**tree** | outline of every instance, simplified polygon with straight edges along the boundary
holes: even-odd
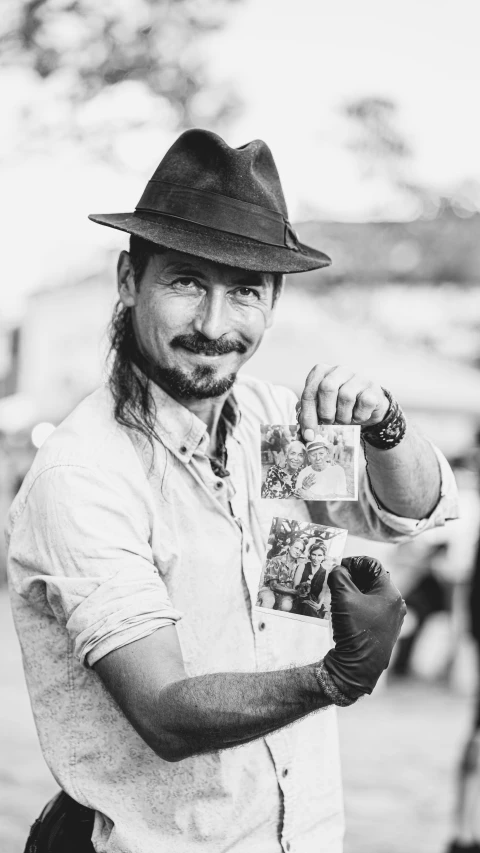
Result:
[[[223,26],[226,11],[241,0],[101,0],[6,0],[0,25],[0,48],[3,70],[15,71],[29,78],[38,96],[29,99],[22,110],[23,138],[44,146],[52,136],[81,140],[111,157],[114,133],[135,130],[147,126],[181,130],[197,124],[207,124],[211,129],[224,123],[236,112],[240,103],[228,86],[212,86],[202,48],[205,44],[205,38]],[[104,127],[113,113],[115,126]]]
[[[396,106],[390,99],[376,97],[365,97],[347,103],[343,109],[343,113],[355,127],[355,134],[348,146],[358,158],[364,173],[365,177],[383,177],[396,186],[402,187],[406,186],[405,169],[411,156],[411,151],[401,132],[395,126]]]

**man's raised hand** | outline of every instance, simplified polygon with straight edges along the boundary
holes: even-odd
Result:
[[[319,424],[355,424],[363,426],[371,426],[382,421],[389,407],[389,402],[380,385],[374,383],[363,378],[347,367],[319,363],[308,374],[300,402],[297,405],[299,422],[303,438],[307,441],[313,440]]]
[[[367,557],[353,557],[344,559],[341,566],[335,567],[329,575],[328,582],[331,592],[331,616],[335,648],[330,650],[324,658],[324,664],[341,692],[349,698],[355,699],[364,694],[372,692],[381,674],[387,667],[406,612],[406,607],[401,594],[391,581],[389,575],[377,560]]]

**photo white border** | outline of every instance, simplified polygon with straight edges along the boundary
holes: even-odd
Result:
[[[360,474],[359,467],[361,428],[359,424],[328,424],[327,426],[339,429],[353,428],[354,436],[353,450],[354,450],[352,462],[354,475],[354,492],[353,496],[316,498],[305,499],[292,496],[286,497],[262,497],[261,492],[264,482],[261,456],[262,430],[266,428],[275,427],[291,428],[297,424],[276,424],[270,423],[266,424],[262,423],[260,426],[259,443],[259,468],[260,476],[259,480],[260,484],[260,499],[266,501],[274,501],[293,500],[295,501],[308,500],[315,503],[318,502],[349,502],[358,501],[359,476]],[[301,441],[305,446],[307,442],[301,439]]]

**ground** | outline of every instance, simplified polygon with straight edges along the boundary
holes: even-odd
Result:
[[[470,701],[446,689],[419,682],[401,682],[379,689],[375,695],[339,712],[344,776],[347,829],[345,853],[444,853],[450,829],[453,806],[454,774],[460,748],[466,734],[471,713]],[[29,825],[57,787],[43,761],[37,741],[21,668],[21,658],[10,615],[6,592],[0,592],[0,637],[3,667],[0,690],[0,753],[3,758],[0,774],[0,850],[4,853],[22,853]]]

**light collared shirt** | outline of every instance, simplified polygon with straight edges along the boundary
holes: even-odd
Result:
[[[341,853],[343,832],[342,797],[335,708],[331,708],[244,745],[169,763],[159,758],[134,730],[91,667],[105,655],[166,625],[176,624],[188,676],[225,671],[262,671],[319,661],[330,647],[329,629],[254,609],[273,515],[308,521],[310,512],[303,500],[261,500],[260,423],[295,423],[295,396],[291,391],[242,376],[234,387],[240,418],[227,439],[229,478],[214,475],[208,456],[206,424],[155,386],[158,441],[153,459],[146,444],[114,420],[111,394],[105,386],[84,400],[42,446],[11,509],[9,520],[9,575],[14,616],[22,648],[27,684],[44,757],[58,782],[77,802],[96,810],[92,845],[103,853],[282,853]],[[442,497],[431,518],[420,521],[398,518],[378,507],[364,475],[360,479],[358,502],[323,503],[324,522],[349,529],[351,533],[394,541],[415,534],[455,514],[454,481],[442,455]]]
[[[347,495],[347,486],[345,473],[343,468],[339,465],[333,464],[329,464],[323,470],[317,471],[310,465],[304,468],[300,473],[297,480],[297,488],[306,490],[309,499],[316,499],[330,495]],[[305,488],[304,483],[305,479],[314,475],[314,480],[313,485]]]

